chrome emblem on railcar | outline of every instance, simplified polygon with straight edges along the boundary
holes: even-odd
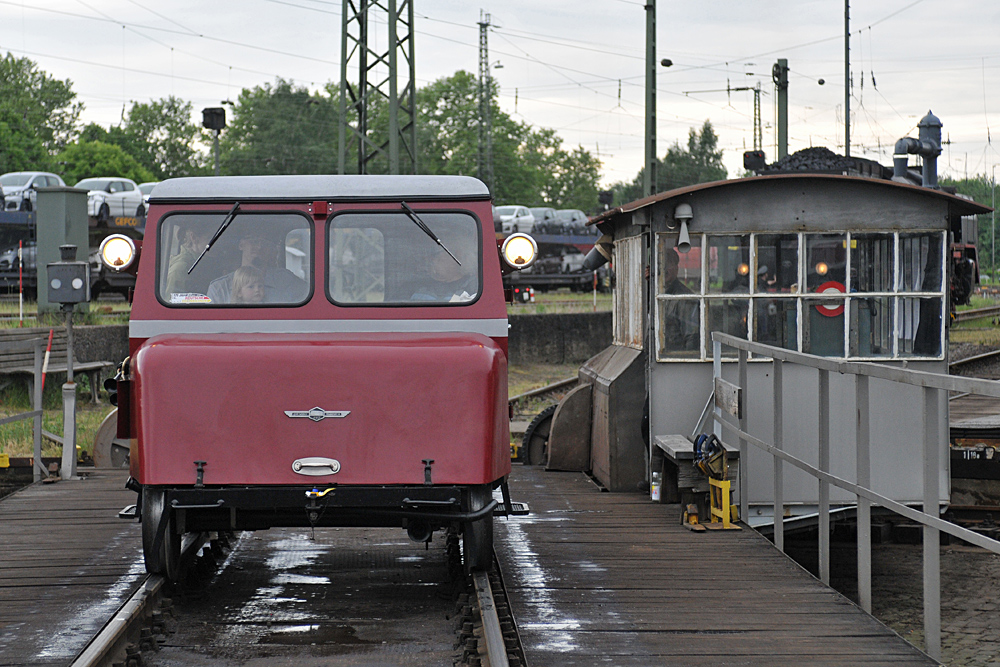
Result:
[[[295,460],[292,464],[292,471],[298,474],[310,476],[320,476],[336,474],[340,471],[341,465],[338,460],[322,457],[308,457]]]
[[[328,411],[319,407],[315,407],[307,411],[284,411],[285,415],[291,418],[307,418],[315,422],[321,421],[327,418],[343,418],[350,414],[350,411]]]

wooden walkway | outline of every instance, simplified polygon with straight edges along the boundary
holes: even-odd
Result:
[[[119,510],[135,502],[136,494],[123,488],[129,472],[122,470],[85,471],[85,479],[32,485],[0,501],[0,665],[67,665],[131,593],[145,575],[141,552],[140,525],[116,518]]]
[[[679,506],[652,504],[645,495],[603,493],[583,474],[547,472],[540,468],[515,466],[510,482],[512,499],[530,503],[530,516],[497,520],[497,553],[529,665],[551,667],[569,665],[789,665],[938,665],[840,594],[822,584],[752,530],[694,533],[679,525]]]

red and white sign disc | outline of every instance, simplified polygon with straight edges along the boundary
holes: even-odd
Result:
[[[820,294],[842,294],[846,292],[845,286],[841,283],[837,281],[829,281],[820,285],[815,291]],[[829,317],[835,317],[843,314],[845,309],[842,300],[839,305],[835,306],[820,304],[815,306],[820,314]]]

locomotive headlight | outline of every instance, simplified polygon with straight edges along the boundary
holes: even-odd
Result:
[[[116,271],[121,271],[129,267],[135,259],[136,251],[135,245],[129,237],[119,234],[114,234],[104,239],[101,244],[99,250],[99,255],[104,265]]]
[[[825,275],[828,273],[829,269],[828,265],[824,262],[818,262],[815,267],[816,273],[819,275]]]
[[[746,263],[742,263],[737,266],[737,271],[740,276],[745,276],[749,274],[749,265]]]
[[[516,233],[509,236],[504,242],[501,248],[501,254],[506,263],[515,269],[520,270],[530,267],[535,261],[538,255],[538,250],[537,245],[533,238],[524,233]]]

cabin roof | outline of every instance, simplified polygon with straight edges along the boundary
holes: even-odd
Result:
[[[405,200],[414,201],[431,199],[474,200],[490,199],[490,192],[486,185],[476,178],[463,176],[397,175],[270,175],[264,176],[188,177],[166,180],[156,185],[150,196],[150,203],[193,201],[205,202],[220,201],[344,201]]]
[[[988,213],[994,209],[943,191],[911,184],[882,179],[834,174],[811,174],[786,174],[766,175],[702,183],[666,191],[622,205],[604,212],[590,219],[589,226],[609,222],[619,215],[627,214],[664,201],[707,190],[730,188],[767,187],[768,182],[798,180],[832,180],[844,182],[857,182],[876,187],[894,188],[912,192],[918,195],[947,201],[951,213],[962,216]]]

